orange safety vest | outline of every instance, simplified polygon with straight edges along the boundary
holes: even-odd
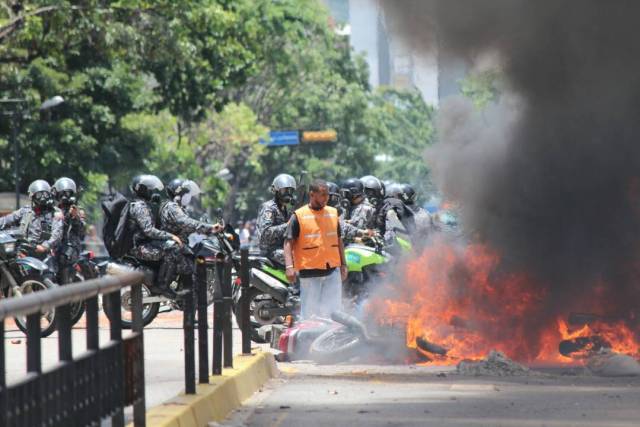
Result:
[[[307,205],[295,211],[300,228],[300,234],[293,242],[293,251],[294,265],[297,270],[337,268],[342,264],[339,250],[338,227],[339,222],[337,210],[332,207],[326,207],[321,210],[315,211]]]

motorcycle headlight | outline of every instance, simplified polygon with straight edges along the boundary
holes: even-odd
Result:
[[[14,253],[15,252],[16,244],[15,242],[9,242],[11,243],[6,243],[2,245],[3,250],[5,254],[10,255]]]

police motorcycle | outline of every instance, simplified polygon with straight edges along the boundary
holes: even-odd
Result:
[[[45,263],[39,259],[27,255],[36,245],[21,237],[19,232],[0,231],[0,287],[1,291],[0,298],[20,297],[26,294],[55,288],[54,275]],[[55,308],[42,313],[41,320],[41,337],[50,336],[56,329],[55,318]],[[26,334],[27,328],[26,316],[15,317],[15,322],[19,329]]]
[[[98,265],[101,274],[121,275],[128,272],[137,271],[142,272],[145,278],[142,288],[142,318],[144,326],[150,324],[160,312],[166,312],[174,310],[183,310],[182,300],[180,296],[184,293],[184,288],[181,275],[177,274],[169,286],[176,296],[167,295],[162,292],[157,284],[160,261],[143,261],[129,255],[125,255],[117,259],[109,259]],[[223,251],[231,241],[239,241],[232,228],[225,225],[225,233],[217,233],[212,236],[193,233],[187,242],[179,249],[183,255],[190,259],[201,260],[207,265],[207,304],[212,305],[215,280],[215,266]],[[123,328],[130,329],[133,323],[132,310],[132,298],[130,288],[122,288],[121,293],[121,323]],[[106,316],[110,318],[112,312],[106,299],[103,299],[103,305]],[[199,194],[200,190],[195,183],[191,182],[193,187],[190,192],[191,196]],[[178,244],[173,241],[166,241],[163,250]]]

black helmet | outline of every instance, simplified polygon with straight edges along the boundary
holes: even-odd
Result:
[[[190,189],[182,184],[186,181],[180,178],[177,178],[170,181],[166,186],[166,192],[169,198],[173,199],[178,196],[180,197],[188,192]]]
[[[293,200],[296,187],[296,181],[291,175],[285,174],[280,174],[275,177],[271,186],[270,190],[275,197],[279,202],[286,203],[291,203]]]
[[[416,200],[416,192],[412,185],[407,183],[403,184],[401,184],[402,190],[401,199],[405,204],[410,206],[415,204]]]
[[[66,177],[62,177],[57,180],[53,185],[52,191],[55,197],[59,202],[68,203],[75,203],[75,196],[77,191],[77,187],[75,182],[71,179]]]
[[[44,180],[36,180],[31,183],[28,188],[28,195],[33,205],[40,207],[47,207],[53,205],[53,200],[51,188],[48,182]]]
[[[361,180],[357,178],[350,178],[342,183],[341,190],[341,194],[343,198],[349,201],[352,201],[356,198],[364,195],[364,188],[363,184]]]
[[[159,193],[164,190],[164,186],[160,179],[156,176],[152,175],[141,175],[134,177],[131,183],[131,188],[132,193],[143,200],[150,201],[154,195],[159,197]]]
[[[376,176],[368,175],[361,178],[364,188],[364,192],[369,200],[373,205],[377,205],[384,197],[385,193],[385,189],[383,184]]]
[[[327,182],[327,184],[329,195],[328,205],[335,208],[339,208],[340,206],[341,198],[340,189],[337,184],[336,184],[332,182]]]
[[[401,184],[394,183],[390,183],[386,188],[385,194],[385,198],[394,198],[402,200],[402,196],[403,188]]]

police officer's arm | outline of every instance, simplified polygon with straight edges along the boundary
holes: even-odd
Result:
[[[75,235],[79,237],[80,239],[84,239],[85,235],[86,219],[86,214],[84,210],[78,207],[75,207],[76,211],[76,216],[71,216],[71,232]]]
[[[55,247],[58,246],[62,239],[64,231],[64,216],[61,211],[56,211],[54,214],[51,226],[51,235],[49,239],[41,243],[41,244],[46,250],[50,250]]]
[[[190,234],[196,232],[204,234],[208,232],[213,229],[213,226],[196,220],[190,217],[177,205],[171,205],[166,208],[170,210],[168,213],[174,224],[176,224],[182,230],[186,233]]]
[[[24,213],[23,209],[19,209],[5,216],[0,218],[0,230],[9,227],[14,227],[19,225],[22,219]]]

